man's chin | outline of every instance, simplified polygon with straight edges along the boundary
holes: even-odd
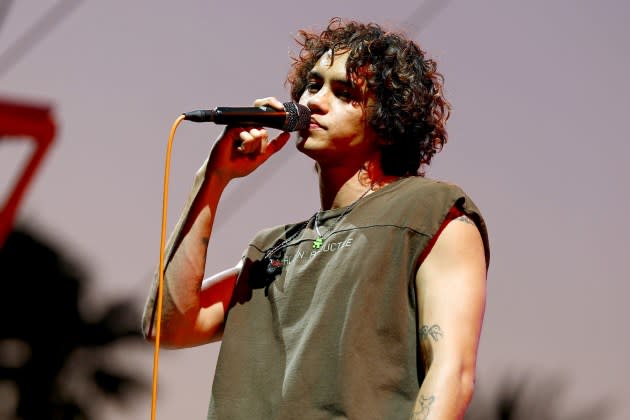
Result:
[[[296,138],[296,147],[300,152],[305,153],[308,147],[307,144],[308,139],[309,141],[308,133],[303,133],[305,134],[300,133]]]

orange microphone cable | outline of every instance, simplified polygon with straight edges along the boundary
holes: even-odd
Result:
[[[185,115],[180,115],[172,125],[168,141],[166,154],[162,206],[162,218],[160,248],[160,254],[158,271],[159,275],[156,324],[155,335],[152,387],[151,420],[155,420],[156,414],[159,355],[163,298],[164,268],[164,252],[166,239],[167,217],[168,189],[168,185],[172,147],[175,132],[179,124],[185,119]]]

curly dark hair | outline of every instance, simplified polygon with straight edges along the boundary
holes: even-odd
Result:
[[[384,174],[398,176],[424,175],[423,167],[429,164],[435,153],[440,151],[447,140],[446,122],[449,117],[451,105],[443,96],[443,76],[437,71],[435,61],[426,57],[426,53],[415,43],[399,33],[387,32],[379,25],[372,23],[365,24],[354,21],[345,22],[335,17],[321,34],[300,30],[296,39],[301,48],[298,56],[293,58],[291,70],[287,79],[291,86],[291,98],[297,102],[306,88],[308,74],[323,54],[329,50],[334,54],[349,52],[346,68],[349,79],[365,78],[368,89],[375,101],[368,114],[368,122],[380,139],[382,156],[381,164]]]

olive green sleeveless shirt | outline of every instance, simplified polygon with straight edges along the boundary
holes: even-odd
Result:
[[[417,338],[417,316],[415,278],[423,251],[437,232],[452,208],[457,206],[476,223],[484,241],[487,262],[489,258],[486,228],[478,209],[457,186],[413,176],[400,180],[362,198],[349,207],[321,212],[316,225],[324,239],[320,248],[313,248],[314,240],[318,237],[313,218],[305,222],[268,229],[259,233],[249,245],[244,255],[244,262],[226,318],[225,329],[214,380],[208,418],[224,420],[247,419],[408,419],[424,376]]]

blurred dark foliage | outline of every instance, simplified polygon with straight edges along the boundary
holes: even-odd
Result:
[[[554,375],[538,376],[534,379],[530,375],[524,374],[517,377],[513,375],[505,378],[494,395],[489,395],[481,390],[476,392],[464,420],[597,420],[604,420],[610,417],[613,411],[613,404],[605,399],[589,402],[585,401],[583,406],[572,405],[568,407],[565,399],[569,383],[562,375]]]
[[[58,250],[26,228],[13,230],[0,250],[0,417],[13,420],[78,420],[98,418],[97,400],[107,398],[123,404],[149,388],[147,382],[141,373],[124,371],[111,355],[112,350],[118,346],[139,344],[143,342],[139,332],[137,306],[130,301],[107,302],[98,313],[83,313],[79,306],[82,291],[89,279],[83,268],[72,262]]]

